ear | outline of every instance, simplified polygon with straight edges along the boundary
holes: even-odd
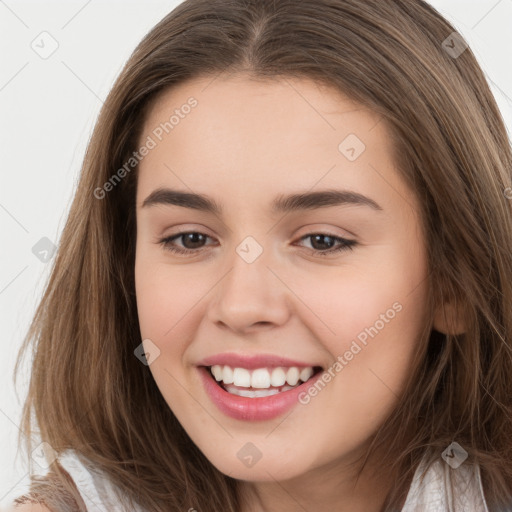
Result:
[[[444,334],[457,335],[462,334],[466,332],[466,326],[465,324],[463,310],[460,306],[458,307],[452,302],[447,302],[438,307],[434,313],[433,328],[437,331]]]

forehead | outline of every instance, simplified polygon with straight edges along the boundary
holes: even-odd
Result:
[[[391,196],[409,194],[395,171],[389,134],[384,123],[376,113],[353,101],[334,88],[305,79],[287,78],[268,80],[255,80],[245,76],[219,76],[190,80],[162,93],[147,111],[140,144],[152,138],[154,146],[140,162],[137,199],[138,205],[155,187],[166,186],[221,196],[226,195],[241,206],[245,199],[261,196],[262,200],[287,190],[337,187],[341,185],[354,189],[370,191],[383,186],[388,188],[389,201],[397,200]]]
[[[351,129],[362,137],[380,122],[380,118],[376,113],[353,101],[333,87],[303,78],[258,79],[239,74],[202,77],[187,81],[162,92],[150,106],[145,116],[144,133],[151,133],[175,114],[171,130],[174,136],[179,136],[184,124],[202,128],[209,133],[214,131],[218,138],[224,137],[236,130],[241,138],[248,135],[254,137],[258,132],[262,137],[250,142],[267,139],[276,131],[281,131],[280,143],[281,147],[288,140],[287,133],[295,142],[299,133],[309,140],[314,131],[320,138],[343,129]],[[204,138],[205,133],[201,131],[197,135]],[[187,106],[192,102],[197,104],[191,108]]]

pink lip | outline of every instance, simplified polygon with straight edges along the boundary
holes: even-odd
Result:
[[[249,369],[276,367],[282,366],[287,367],[295,366],[300,368],[312,366],[322,366],[316,363],[295,361],[284,357],[277,356],[270,354],[262,354],[249,356],[232,353],[225,353],[207,357],[196,365],[201,366],[226,365],[233,367],[231,368],[238,367]]]
[[[207,394],[220,411],[229,416],[236,419],[248,421],[259,421],[272,419],[284,413],[299,403],[299,394],[309,388],[317,379],[321,377],[322,371],[306,382],[290,390],[267,397],[251,398],[243,397],[231,394],[224,390],[214,379],[209,369],[205,367],[199,367],[198,370]],[[284,366],[290,366],[287,362]]]

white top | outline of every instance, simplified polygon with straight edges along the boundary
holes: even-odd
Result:
[[[81,461],[73,450],[65,450],[58,458],[58,462],[67,472],[75,484],[86,506],[87,512],[127,512],[128,510],[136,512],[145,512],[141,507],[130,507],[124,502],[122,496],[114,485],[100,470],[96,471],[85,466]]]
[[[462,464],[454,470],[442,459],[438,458],[430,467],[422,479],[421,475],[425,466],[424,459],[418,467],[413,478],[402,512],[489,512],[483,490],[479,465]]]
[[[429,469],[422,480],[421,475],[424,468],[424,460],[420,463],[413,478],[402,512],[489,512],[483,491],[479,466],[463,464],[456,469],[452,469],[440,457]],[[109,481],[101,473],[86,468],[71,449],[61,454],[58,459],[60,464],[69,474],[76,485],[84,501],[88,512],[124,512],[129,509],[123,503],[122,498]],[[145,512],[140,508],[135,508],[136,512]]]

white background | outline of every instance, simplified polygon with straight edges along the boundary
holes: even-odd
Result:
[[[181,1],[72,0],[55,2],[0,0],[0,45],[2,59],[0,69],[0,170],[1,174],[0,197],[0,309],[1,315],[0,406],[0,505],[5,506],[25,491],[28,478],[22,455],[16,448],[19,418],[29,376],[26,368],[15,392],[12,378],[15,359],[47,277],[50,263],[42,263],[32,252],[32,247],[44,236],[57,244],[71,202],[84,152],[102,102],[132,51],[145,34]],[[468,41],[485,72],[508,127],[512,134],[512,0],[432,0],[431,4],[443,14]],[[31,47],[31,42],[46,30],[58,43],[58,50],[47,59],[42,59]]]

